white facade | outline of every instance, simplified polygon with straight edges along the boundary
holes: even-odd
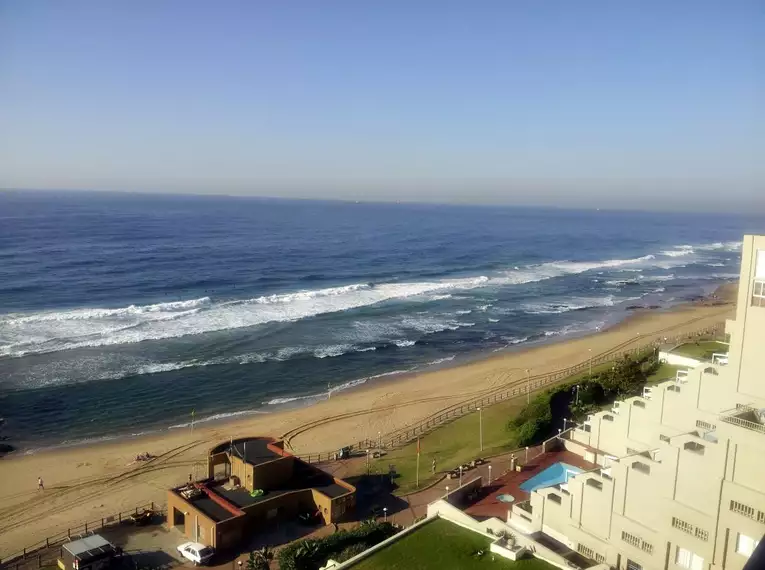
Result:
[[[616,403],[612,410],[591,415],[585,423],[570,432],[566,447],[603,467],[577,475],[566,484],[534,491],[528,504],[514,505],[508,522],[518,529],[529,533],[542,531],[593,559],[621,569],[644,569],[741,570],[765,532],[765,414],[759,412],[765,408],[765,236],[745,236],[736,317],[725,326],[730,338],[729,365],[701,363],[684,377],[660,383],[639,396]]]

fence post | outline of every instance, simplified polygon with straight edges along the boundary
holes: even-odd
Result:
[[[88,525],[86,521],[85,523],[85,531],[86,535],[88,531]]]
[[[46,548],[49,548],[49,539],[50,538],[46,537]]]
[[[38,569],[41,568],[42,568],[42,558],[41,554],[38,554]]]
[[[122,522],[121,515],[121,510],[118,514],[118,522],[120,523]]]

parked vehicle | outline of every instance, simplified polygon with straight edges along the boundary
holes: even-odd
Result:
[[[183,557],[191,561],[196,565],[206,564],[214,555],[214,550],[210,547],[199,543],[191,542],[187,542],[178,546],[177,549]]]

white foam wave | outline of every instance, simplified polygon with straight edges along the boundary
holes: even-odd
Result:
[[[435,366],[442,363],[452,361],[457,356],[455,355],[451,355],[451,356],[440,358],[427,363],[425,366]]]
[[[399,347],[407,347],[412,346],[416,344],[416,341],[412,340],[394,340],[393,343],[394,344]]]
[[[398,375],[412,372],[415,368],[395,370],[348,381],[335,386],[331,386],[327,392],[323,392],[306,395],[287,397],[278,397],[262,403],[265,405],[276,405],[285,404],[297,401],[310,400],[317,400],[329,397],[329,395],[362,385],[371,380],[384,377]]]
[[[549,302],[534,303],[522,305],[522,309],[529,314],[556,314],[596,307],[613,306],[616,302],[613,295],[596,298],[574,298],[570,300],[557,302],[553,301]]]
[[[454,313],[457,315],[464,315],[471,314],[472,312],[472,310],[458,310]]]
[[[493,318],[488,318],[488,322],[495,323],[499,322],[499,319]]]
[[[264,414],[268,412],[261,410],[241,410],[243,411],[230,412],[214,414],[203,418],[194,420],[194,425],[220,420],[228,419],[245,416],[259,414]],[[191,426],[191,421],[185,423],[177,424],[170,426],[169,429],[173,429],[186,428]]]
[[[208,297],[140,306],[134,305],[121,308],[93,308],[19,315],[15,314],[0,316],[0,356],[18,357],[34,353],[44,353],[81,348],[120,345],[257,326],[272,322],[290,322],[330,313],[341,312],[393,300],[415,300],[428,301],[447,298],[453,291],[522,284],[600,269],[641,269],[660,266],[652,254],[635,258],[582,262],[572,261],[559,261],[517,268],[491,277],[483,276],[418,282],[373,284],[359,283],[336,287],[269,295],[243,300],[215,301]],[[468,325],[451,322],[439,325],[432,323],[417,328],[427,333]],[[489,307],[483,304],[479,310],[485,310]]]

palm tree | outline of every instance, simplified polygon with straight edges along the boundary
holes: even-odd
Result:
[[[247,563],[247,570],[269,570],[270,564],[274,557],[274,554],[268,546],[263,547],[250,553]]]

